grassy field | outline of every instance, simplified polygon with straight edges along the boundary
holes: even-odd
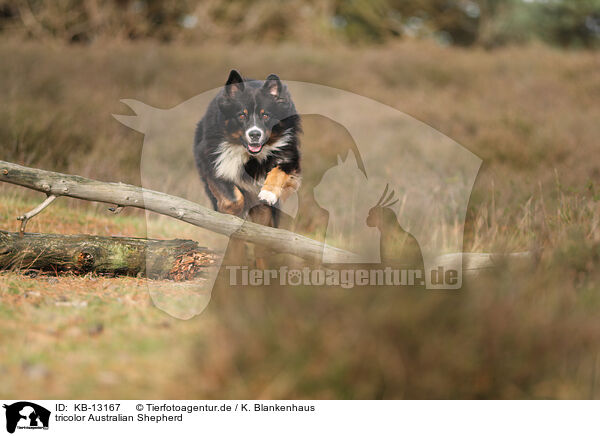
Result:
[[[134,98],[165,109],[222,84],[233,66],[252,78],[276,72],[285,79],[318,83],[352,91],[395,107],[449,136],[484,159],[467,212],[465,251],[503,251],[540,250],[539,263],[520,267],[507,265],[466,283],[460,292],[404,289],[229,288],[224,281],[217,282],[209,308],[198,318],[180,322],[153,307],[145,279],[54,276],[32,278],[12,273],[0,273],[0,397],[21,398],[581,398],[599,398],[600,294],[600,162],[597,157],[600,133],[600,58],[596,52],[570,52],[535,46],[489,51],[439,47],[430,43],[416,42],[372,48],[272,46],[254,47],[165,46],[150,44],[71,47],[0,41],[0,56],[11,61],[0,63],[0,159],[107,180],[139,184],[142,136],[116,122],[110,113],[125,113],[120,98]],[[108,213],[105,206],[61,199],[29,224],[29,232],[145,236],[146,223],[141,212]],[[351,140],[343,128],[318,117],[307,117],[303,142],[305,185],[313,186]],[[41,195],[0,185],[0,229],[16,230],[15,216],[37,204]],[[313,204],[299,230],[311,236],[322,235],[328,216]]]

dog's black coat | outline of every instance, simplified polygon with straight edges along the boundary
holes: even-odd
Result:
[[[258,194],[266,176],[273,168],[277,167],[287,174],[299,177],[300,171],[299,135],[301,131],[300,118],[288,91],[277,76],[271,74],[265,81],[245,80],[233,69],[225,86],[211,102],[208,107],[206,113],[197,126],[194,143],[194,154],[197,167],[204,183],[207,194],[216,210],[243,215],[253,206],[260,203]],[[244,206],[242,211],[219,210],[223,203],[236,201],[236,187],[240,190],[244,198]],[[262,132],[260,142],[254,140],[248,136],[248,131],[258,138],[258,131]]]

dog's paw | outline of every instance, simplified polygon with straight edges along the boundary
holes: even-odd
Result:
[[[277,195],[270,191],[262,189],[258,195],[258,198],[266,203],[270,205],[275,205],[273,204],[277,203],[278,199]]]

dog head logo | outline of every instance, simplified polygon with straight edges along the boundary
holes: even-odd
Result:
[[[34,403],[22,401],[8,405],[4,405],[6,417],[6,429],[10,434],[14,433],[16,429],[48,429],[51,412],[45,408]]]
[[[396,195],[384,208],[396,216],[396,234],[408,234],[418,245],[423,264],[426,289],[459,289],[462,285],[462,270],[452,283],[442,283],[432,280],[432,273],[439,268],[437,259],[445,253],[462,253],[464,223],[470,194],[482,160],[457,143],[431,127],[391,107],[349,92],[320,85],[300,82],[285,82],[299,115],[318,114],[346,127],[357,149],[338,160],[338,164],[325,173],[321,182],[314,190],[316,202],[330,213],[325,244],[353,251],[363,263],[380,263],[382,250],[381,243],[385,236],[377,225],[371,225],[377,204],[386,187]],[[170,109],[158,109],[135,100],[123,100],[136,114],[114,116],[120,122],[144,134],[141,164],[142,184],[144,188],[166,192],[211,207],[197,174],[192,153],[192,146],[196,124],[220,89],[216,89],[197,96]],[[172,288],[164,292],[159,284],[150,284],[150,292],[155,304],[175,317],[187,319],[202,312],[210,300],[210,294],[221,264],[215,264],[199,283],[179,286],[175,299]],[[225,251],[231,234],[238,229],[228,229],[228,234],[220,235],[182,223],[176,236],[183,234],[217,251]],[[172,220],[148,215],[147,223],[148,237],[164,237],[164,230],[175,225]],[[291,198],[289,211],[293,216],[297,210],[295,198]],[[326,250],[322,262],[328,263]]]

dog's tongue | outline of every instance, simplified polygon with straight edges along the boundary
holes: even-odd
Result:
[[[251,152],[255,152],[255,153],[260,151],[262,147],[260,144],[248,144],[248,147]]]

